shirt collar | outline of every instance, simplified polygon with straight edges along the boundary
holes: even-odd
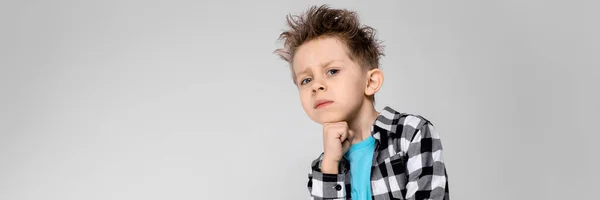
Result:
[[[371,127],[371,133],[374,138],[379,142],[381,139],[381,135],[387,136],[389,131],[390,132],[394,132],[395,128],[398,124],[398,120],[396,116],[398,112],[392,108],[388,106],[386,106],[379,114]]]

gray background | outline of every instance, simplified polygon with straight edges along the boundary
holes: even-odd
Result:
[[[301,12],[313,4],[330,3],[333,7],[357,10],[363,22],[377,29],[386,47],[382,65],[386,79],[378,95],[377,110],[389,105],[398,110],[422,115],[434,122],[442,138],[453,199],[594,199],[598,193],[598,150],[592,147],[598,140],[600,41],[598,4],[594,1],[374,1],[311,1],[225,2],[175,1],[0,1],[0,200],[47,199],[304,199],[308,197],[306,183],[310,162],[322,152],[321,128],[304,114],[285,63],[271,52],[282,44],[275,42],[283,28],[285,14]]]

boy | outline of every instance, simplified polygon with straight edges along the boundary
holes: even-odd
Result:
[[[449,199],[449,193],[446,169],[443,161],[441,141],[431,122],[421,116],[398,112],[387,106],[380,113],[374,109],[374,94],[381,88],[384,78],[383,74],[379,67],[379,58],[384,55],[380,44],[375,37],[375,30],[367,26],[361,26],[355,12],[339,9],[332,9],[325,5],[318,7],[314,6],[300,16],[287,16],[287,24],[291,28],[280,35],[280,40],[284,40],[284,47],[275,51],[279,56],[290,64],[293,80],[298,89],[303,109],[312,120],[322,125],[324,152],[312,162],[311,169],[308,175],[308,189],[312,199]]]

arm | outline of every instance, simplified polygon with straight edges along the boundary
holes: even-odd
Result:
[[[443,157],[441,141],[438,134],[430,122],[426,122],[416,133],[411,140],[407,152],[408,159],[407,163],[408,181],[406,187],[407,191],[406,195],[406,199],[413,200],[425,199],[448,200],[449,198],[447,175]]]
[[[309,170],[307,187],[311,197],[311,199],[321,200],[322,199],[346,199],[346,189],[348,185],[349,181],[349,171],[347,166],[345,161],[341,162],[338,167],[338,173],[325,173],[321,171],[322,163],[324,154],[322,153],[317,159],[313,161],[311,165],[311,169]]]

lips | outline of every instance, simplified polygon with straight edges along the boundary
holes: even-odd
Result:
[[[319,100],[315,102],[314,107],[315,109],[323,107],[328,105],[334,102],[330,100]]]

